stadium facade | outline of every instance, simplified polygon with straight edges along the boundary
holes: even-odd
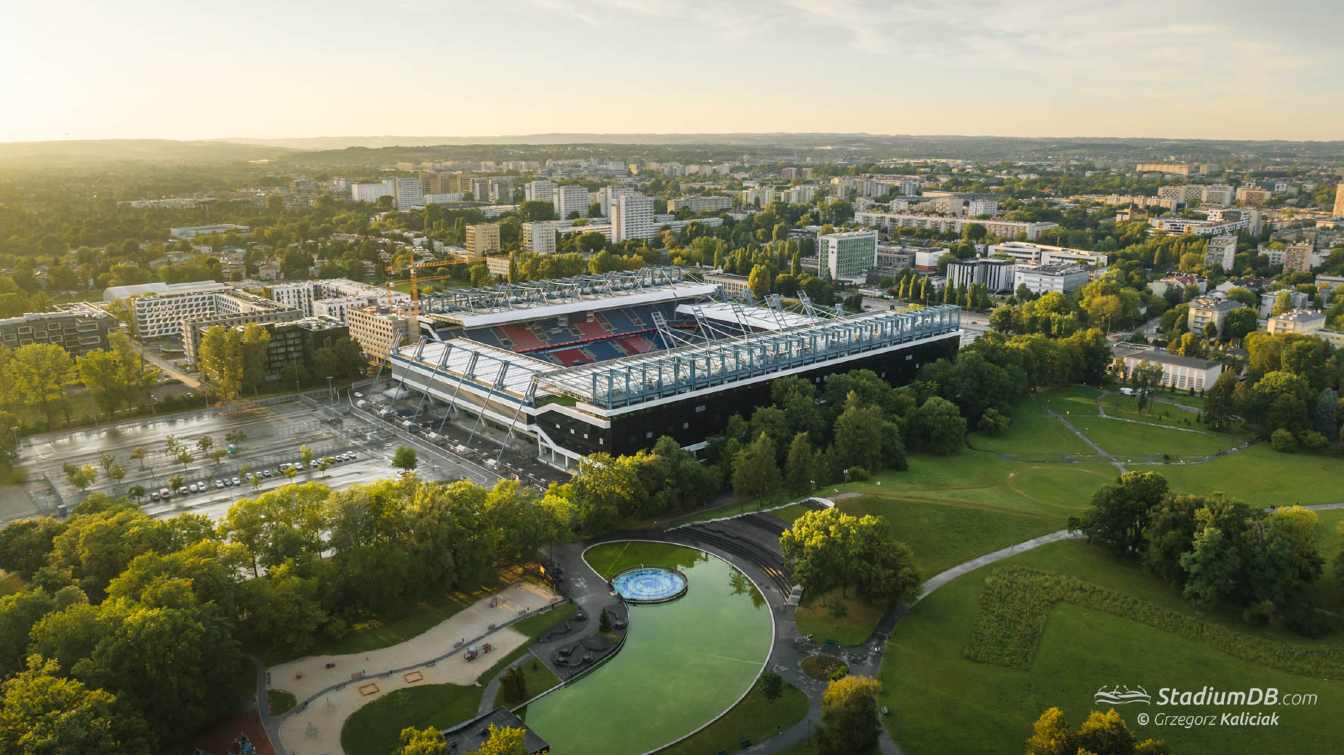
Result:
[[[635,271],[448,292],[422,301],[420,342],[395,349],[388,360],[393,377],[408,390],[447,407],[455,415],[536,440],[538,458],[558,468],[573,470],[584,456],[597,452],[624,454],[648,447],[665,434],[693,451],[722,430],[731,414],[749,415],[754,407],[769,402],[771,380],[795,374],[819,383],[832,373],[869,368],[897,386],[909,382],[923,365],[955,354],[961,336],[958,307],[942,306],[907,312],[887,311],[845,314],[801,300],[798,311],[787,310],[777,296],[763,303],[728,301],[719,286],[691,279],[679,268],[647,268]]]

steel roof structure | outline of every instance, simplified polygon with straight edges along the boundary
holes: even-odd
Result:
[[[571,396],[600,408],[615,409],[826,361],[889,349],[917,340],[960,332],[960,308],[953,306],[937,306],[913,312],[872,312],[826,320],[815,320],[790,327],[690,345],[664,351],[550,371],[537,376],[541,388]]]

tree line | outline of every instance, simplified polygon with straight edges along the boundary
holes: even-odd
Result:
[[[1154,472],[1129,472],[1097,491],[1083,516],[1070,518],[1068,526],[1123,559],[1139,562],[1152,573],[1178,589],[1189,602],[1202,609],[1237,609],[1247,623],[1280,625],[1305,636],[1319,636],[1338,629],[1338,618],[1317,606],[1311,589],[1324,572],[1325,563],[1316,541],[1317,514],[1298,505],[1267,510],[1221,496],[1179,495],[1170,490],[1165,478]],[[1333,565],[1338,575],[1344,578],[1344,558]]]
[[[0,750],[18,753],[37,731],[54,752],[124,752],[168,750],[237,705],[235,675],[246,668],[243,651],[293,657],[347,633],[358,623],[397,616],[421,600],[480,586],[504,566],[530,561],[542,546],[566,537],[570,516],[563,500],[542,496],[507,480],[488,490],[470,483],[431,484],[410,476],[333,491],[317,483],[294,484],[237,502],[218,526],[199,514],[154,520],[124,500],[92,494],[64,521],[43,517],[13,522],[0,531],[0,567],[23,579],[24,589],[0,599],[0,677],[6,678],[0,703]]]

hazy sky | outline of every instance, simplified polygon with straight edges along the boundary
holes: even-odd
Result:
[[[861,131],[873,133],[1344,139],[1344,4],[1339,0],[926,0],[494,0],[360,0],[0,0],[0,140],[68,138],[195,138],[378,135],[470,136],[554,132],[676,132]]]

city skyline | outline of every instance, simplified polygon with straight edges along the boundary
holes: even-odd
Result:
[[[181,7],[136,0],[112,8],[80,1],[14,8],[0,42],[0,97],[16,105],[0,127],[0,141],[127,138],[246,139],[425,134],[455,138],[553,133],[837,133],[1313,140],[1339,138],[1344,92],[1338,76],[1344,56],[1329,40],[1338,29],[1328,2],[1292,0],[1267,11],[1259,4],[1197,0],[1173,4],[1158,17],[1142,2],[981,2],[936,8],[907,3],[797,1],[733,3],[535,0],[505,7],[408,0],[372,14],[363,4],[295,2],[276,7],[246,0],[224,7]]]

